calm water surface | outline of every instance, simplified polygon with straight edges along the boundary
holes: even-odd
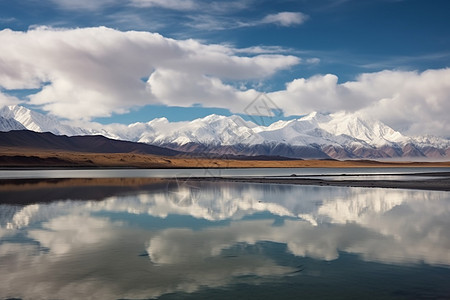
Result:
[[[450,172],[450,168],[242,168],[244,169],[237,168],[235,169],[87,169],[83,170],[75,169],[53,170],[0,170],[0,179],[40,178],[106,178],[121,177],[125,178],[136,177],[186,177],[190,176],[199,177],[224,176],[289,176],[293,174],[302,175],[311,175],[315,176],[320,175],[359,174],[373,174],[371,175],[383,174],[387,175],[392,174],[406,174],[428,172]]]
[[[0,204],[0,298],[49,299],[277,299],[450,299],[450,192],[381,189],[254,184],[187,181],[175,184],[160,184],[132,191],[117,189],[106,194],[104,186],[83,200],[68,187],[33,190],[35,201],[21,201],[24,193],[8,193]]]

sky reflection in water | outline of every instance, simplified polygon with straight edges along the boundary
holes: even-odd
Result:
[[[150,189],[111,195],[103,199],[88,201],[67,198],[47,203],[41,202],[21,206],[9,204],[0,204],[0,268],[3,274],[0,283],[1,297],[86,299],[143,298],[176,295],[180,293],[199,293],[218,288],[228,292],[241,285],[264,288],[275,284],[277,291],[288,289],[287,282],[300,284],[313,280],[318,285],[321,279],[332,285],[329,280],[354,276],[356,264],[360,270],[366,270],[367,281],[372,281],[371,274],[377,278],[386,278],[406,268],[416,270],[436,282],[438,287],[426,287],[438,296],[449,296],[450,290],[439,286],[439,279],[449,278],[450,254],[450,194],[445,192],[327,187],[221,183],[187,183],[180,185],[163,185]],[[375,281],[361,291],[365,293],[378,288]],[[398,297],[394,290],[379,291],[384,296]],[[326,279],[330,272],[340,273],[335,279]],[[405,289],[414,282],[404,279]],[[346,289],[359,290],[349,286]]]

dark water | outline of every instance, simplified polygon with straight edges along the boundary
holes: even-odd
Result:
[[[450,193],[429,191],[225,183],[184,182],[180,184],[161,184],[131,191],[117,186],[106,197],[104,193],[90,194],[88,201],[71,190],[58,194],[59,200],[55,200],[55,187],[28,193],[25,203],[23,193],[9,193],[0,203],[0,298],[49,299],[283,299],[450,299]],[[35,202],[30,200],[30,193],[36,196]]]

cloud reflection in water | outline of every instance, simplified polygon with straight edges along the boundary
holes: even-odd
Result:
[[[256,284],[295,272],[296,267],[283,264],[274,256],[264,251],[251,251],[252,247],[263,247],[266,242],[286,244],[287,254],[329,261],[338,259],[341,252],[356,254],[363,260],[397,265],[423,263],[450,267],[450,207],[449,194],[445,192],[277,185],[201,183],[191,187],[184,186],[181,194],[174,190],[141,191],[137,193],[119,196],[111,196],[101,201],[62,201],[24,206],[0,205],[0,267],[9,274],[0,282],[0,291],[8,291],[7,297],[44,298],[50,295],[59,298],[84,298],[87,293],[92,299],[126,297],[131,298],[154,297],[176,291],[192,292],[204,287],[219,287],[242,281],[242,276],[249,276],[246,281]],[[205,220],[200,227],[192,226],[197,220]],[[157,222],[162,226],[153,226]]]

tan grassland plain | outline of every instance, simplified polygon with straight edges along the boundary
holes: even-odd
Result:
[[[52,168],[197,168],[319,168],[340,168],[353,167],[366,168],[389,167],[395,168],[404,167],[450,167],[450,162],[385,162],[362,160],[350,160],[346,161],[328,160],[239,160],[213,159],[190,157],[168,157],[144,154],[122,153],[109,154],[35,150],[31,149],[5,148],[0,148],[0,169],[33,168],[39,169]],[[350,180],[343,175],[339,180],[304,178],[293,176],[289,178],[237,177],[213,177],[209,178],[201,177],[177,178],[176,180],[168,178],[109,178],[45,179],[6,179],[0,180],[0,199],[18,199],[17,191],[21,193],[21,201],[25,203],[36,201],[36,193],[50,189],[54,192],[59,191],[63,196],[68,188],[72,193],[79,191],[77,198],[90,197],[95,197],[125,190],[131,190],[167,188],[167,184],[179,184],[178,180],[187,180],[191,183],[208,181],[233,182],[241,182],[265,184],[282,184],[339,186],[418,189],[450,191],[450,172],[443,171],[438,174],[417,172],[422,176],[426,176],[428,180],[374,180],[370,179]]]
[[[124,153],[90,153],[44,150],[39,150],[10,147],[0,148],[0,168],[117,168],[260,168],[315,167],[341,168],[346,167],[360,167],[364,168],[373,167],[450,167],[450,161],[442,162],[389,162],[362,160],[348,160],[344,161],[332,160],[246,160],[193,157],[168,157],[144,154]]]

